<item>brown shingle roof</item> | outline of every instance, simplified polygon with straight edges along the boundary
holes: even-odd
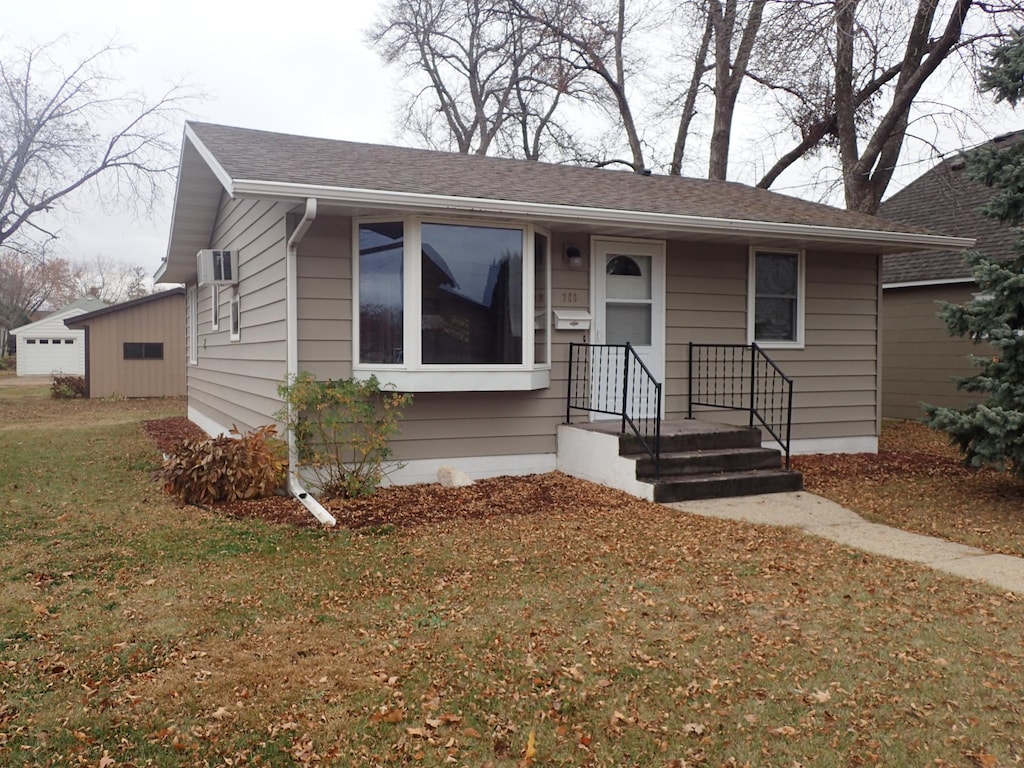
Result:
[[[793,224],[874,231],[927,234],[931,231],[735,183],[658,175],[646,176],[633,173],[536,162],[313,138],[192,122],[188,126],[232,179],[301,185],[381,191],[691,216],[715,219]]]
[[[984,185],[966,178],[964,156],[959,154],[938,164],[881,204],[880,214],[886,218],[946,232],[951,235],[976,238],[975,249],[996,260],[1012,257],[1013,247],[1019,236],[1009,227],[983,215],[978,211],[991,198],[993,191]],[[884,257],[883,280],[884,284],[924,281],[960,280],[972,276],[961,252],[939,251],[890,254]],[[999,148],[1012,147],[1024,139],[1024,130],[995,138],[989,143]]]

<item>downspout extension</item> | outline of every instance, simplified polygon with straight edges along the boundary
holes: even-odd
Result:
[[[305,210],[301,219],[295,230],[288,239],[286,249],[286,365],[288,380],[292,381],[298,373],[297,270],[297,252],[299,244],[317,216],[317,200],[311,197],[306,200]],[[298,453],[293,430],[288,430],[287,439],[289,463],[288,481],[287,485],[290,493],[322,524],[329,527],[336,525],[336,520],[302,485],[298,477]],[[292,421],[293,407],[290,402],[286,404],[290,423]]]

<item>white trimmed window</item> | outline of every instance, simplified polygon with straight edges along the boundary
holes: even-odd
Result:
[[[238,289],[234,289],[230,302],[230,322],[229,341],[240,341],[240,299]]]
[[[189,285],[186,291],[186,334],[187,360],[189,364],[194,365],[198,362],[198,290],[197,286]]]
[[[217,331],[220,326],[220,305],[219,286],[215,284],[210,286],[211,314],[211,329]]]
[[[403,391],[533,390],[548,386],[550,363],[550,236],[529,225],[438,220],[412,216],[399,219],[357,221],[353,229],[355,332],[354,371],[357,378],[373,375]]]
[[[805,254],[801,251],[753,248],[750,253],[748,284],[748,340],[768,348],[802,348],[804,344],[804,290]]]

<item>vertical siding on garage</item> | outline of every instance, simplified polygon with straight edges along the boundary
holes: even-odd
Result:
[[[89,360],[88,372],[90,397],[108,397],[116,395],[127,397],[157,397],[180,396],[185,394],[185,364],[184,296],[178,292],[169,296],[99,316],[88,322],[89,330],[88,348]],[[124,360],[123,349],[124,342],[163,343],[163,360]]]
[[[939,301],[962,303],[970,300],[977,287],[971,284],[885,289],[883,299],[883,357],[882,400],[884,417],[915,420],[924,418],[921,402],[948,407],[963,407],[974,398],[956,389],[953,377],[968,376],[978,371],[969,361],[970,354],[985,354],[987,348],[964,339],[949,336],[945,325],[937,316]]]
[[[237,253],[239,285],[221,287],[219,293],[221,308],[219,330],[213,330],[211,324],[211,287],[201,287],[198,292],[198,364],[188,366],[189,405],[204,418],[221,427],[233,425],[245,429],[273,422],[273,414],[281,407],[276,388],[284,381],[286,364],[285,285],[286,215],[292,206],[286,204],[224,197],[210,244],[212,248],[233,250]],[[240,340],[230,341],[230,300],[236,289],[240,297]]]
[[[874,436],[877,432],[878,331],[876,317],[878,305],[878,261],[877,256],[807,252],[806,259],[805,306],[805,349],[767,349],[767,353],[794,382],[793,440]],[[746,344],[746,329],[748,252],[747,247],[672,242],[668,244],[666,408],[668,418],[686,416],[688,343]],[[714,416],[727,421],[736,421],[729,413],[719,412]]]

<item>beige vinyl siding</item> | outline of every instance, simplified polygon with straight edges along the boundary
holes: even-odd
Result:
[[[219,292],[221,307],[219,330],[211,328],[211,290],[207,287],[200,288],[198,295],[198,364],[188,366],[189,405],[223,428],[234,424],[244,429],[274,422],[273,414],[281,407],[276,388],[284,381],[286,364],[285,283],[286,214],[292,207],[282,203],[228,198],[223,199],[209,247],[234,250],[237,255],[238,286],[222,286]],[[237,342],[230,339],[230,301],[236,290],[240,298],[240,337]]]
[[[400,433],[391,444],[396,461],[465,457],[555,453],[556,426],[564,419],[564,402],[569,340],[584,341],[583,332],[553,332],[551,385],[545,390],[518,392],[416,393],[401,420]],[[351,220],[339,217],[324,217],[311,228],[300,249],[300,357],[303,366],[321,377],[350,375],[352,349]],[[589,307],[589,273],[587,267],[570,268],[562,260],[564,242],[588,243],[587,235],[552,237],[552,306],[583,308]]]
[[[88,322],[88,352],[87,373],[90,398],[98,398],[114,396],[133,397],[157,397],[180,396],[185,395],[185,350],[184,295],[177,294],[96,317]],[[163,343],[163,359],[124,360],[125,342]]]
[[[794,382],[793,440],[875,436],[877,428],[878,327],[875,315],[878,303],[878,261],[876,256],[839,255],[812,251],[806,254],[805,293],[805,345],[803,349],[768,349],[767,353]],[[685,417],[687,404],[688,343],[746,344],[747,283],[749,251],[746,247],[669,242],[668,249],[666,310],[667,314],[666,415],[670,418]],[[741,422],[746,416],[718,412],[701,417]]]
[[[882,387],[883,417],[916,420],[925,417],[921,402],[948,407],[963,407],[974,398],[956,389],[952,378],[971,375],[978,370],[970,364],[969,354],[985,354],[987,348],[964,339],[950,337],[943,322],[937,316],[939,301],[963,303],[971,299],[976,286],[972,283],[963,285],[929,286],[885,290],[883,298],[883,364]]]
[[[321,215],[312,225],[300,244],[297,269],[298,293],[298,350],[300,370],[310,371],[321,379],[350,377],[352,370],[352,262],[351,257],[352,231],[350,218]]]

